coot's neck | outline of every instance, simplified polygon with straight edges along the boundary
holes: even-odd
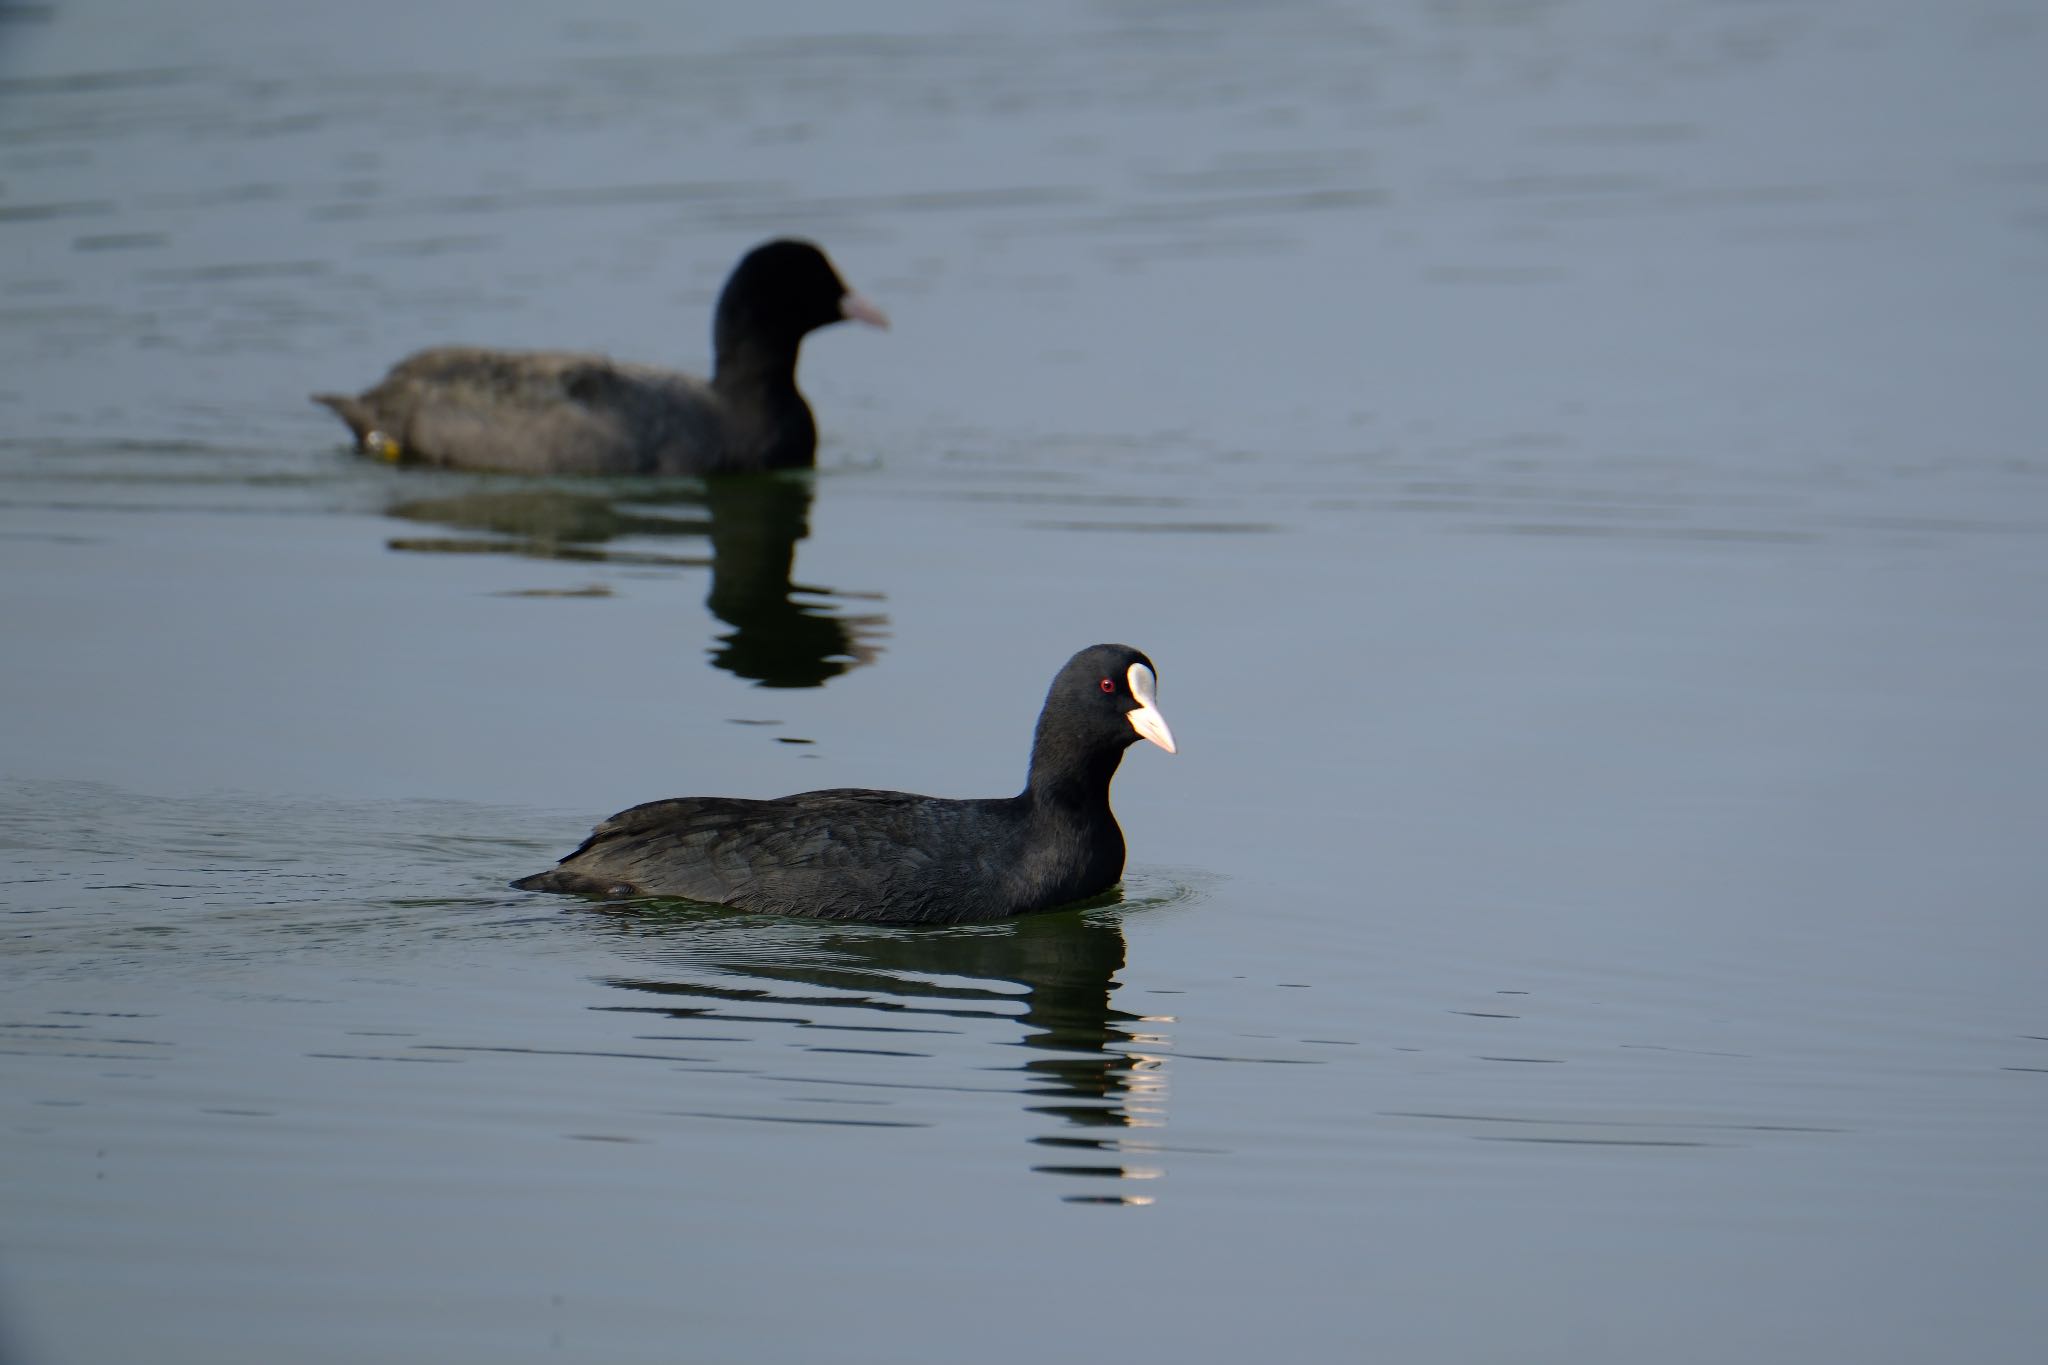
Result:
[[[747,335],[740,340],[722,319],[718,332],[712,386],[725,403],[731,462],[739,468],[767,469],[807,467],[815,460],[816,430],[812,413],[796,386],[795,370],[801,337]]]
[[[712,383],[722,389],[735,386],[771,385],[794,390],[797,359],[804,333],[784,327],[768,327],[734,312],[720,316],[714,330],[714,363]]]
[[[1039,909],[1096,894],[1114,883],[1122,873],[1126,847],[1109,801],[1110,783],[1122,757],[1121,749],[1076,751],[1073,747],[1047,743],[1043,732],[1034,746],[1029,784],[1020,801],[1026,814],[1029,842],[1038,856],[1026,860],[1027,871],[1037,878],[1026,898]]]
[[[1110,784],[1124,754],[1121,748],[1105,751],[1097,749],[1078,754],[1041,729],[1034,743],[1025,795],[1037,806],[1086,814],[1108,810]]]

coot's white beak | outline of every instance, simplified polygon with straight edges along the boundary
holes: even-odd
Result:
[[[849,291],[841,298],[841,311],[843,319],[859,321],[886,330],[890,325],[888,318],[878,306],[859,294]]]
[[[1133,663],[1128,670],[1127,679],[1131,695],[1140,705],[1128,715],[1128,720],[1138,734],[1171,754],[1177,752],[1172,734],[1163,716],[1156,707],[1156,682],[1152,670],[1142,663]]]

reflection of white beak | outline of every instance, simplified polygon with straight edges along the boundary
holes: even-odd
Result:
[[[879,307],[859,294],[850,291],[841,298],[841,314],[843,318],[862,322],[886,330],[890,325],[888,318]]]
[[[1156,683],[1152,671],[1142,663],[1134,663],[1129,668],[1127,678],[1131,695],[1140,705],[1128,715],[1129,722],[1139,735],[1170,753],[1178,752],[1172,734],[1163,716],[1156,706]]]

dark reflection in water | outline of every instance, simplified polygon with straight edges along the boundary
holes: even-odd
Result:
[[[779,920],[675,903],[595,911],[616,933],[636,940],[634,951],[677,969],[670,975],[610,979],[620,989],[666,997],[662,1005],[618,1007],[677,1020],[891,1035],[889,1045],[820,1049],[859,1056],[922,1057],[917,1035],[959,1032],[949,1021],[1016,1020],[1026,1029],[1019,1043],[1033,1054],[1016,1068],[1026,1111],[1057,1122],[1031,1141],[1060,1151],[1060,1159],[1033,1162],[1034,1171],[1104,1182],[1103,1188],[1068,1193],[1068,1202],[1146,1204],[1152,1197],[1131,1184],[1159,1176],[1160,1144],[1146,1140],[1142,1130],[1161,1128],[1165,1120],[1164,1019],[1131,1014],[1112,1006],[1126,943],[1115,914],[1104,909],[1121,898],[1113,891],[1089,909],[1056,912],[992,926],[900,928]],[[925,1084],[879,1076],[850,1059],[830,1075],[775,1079],[850,1088],[958,1089],[938,1077]]]
[[[877,658],[888,619],[880,612],[844,614],[814,599],[878,601],[878,595],[844,593],[792,582],[796,543],[806,537],[814,486],[806,475],[752,475],[649,488],[484,487],[454,495],[405,501],[388,509],[391,516],[480,534],[441,538],[403,537],[389,541],[394,550],[437,553],[495,553],[616,565],[711,569],[707,608],[733,629],[718,637],[711,652],[715,666],[767,687],[810,688]],[[708,539],[709,555],[638,551],[609,546],[619,540],[681,537]]]

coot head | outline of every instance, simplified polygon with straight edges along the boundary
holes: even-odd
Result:
[[[856,320],[886,329],[888,320],[876,306],[848,288],[823,252],[811,242],[781,238],[756,247],[737,264],[718,299],[714,327],[716,349],[722,354],[752,341],[793,348],[809,331],[843,320]]]
[[[1033,785],[1076,778],[1105,766],[1113,771],[1124,749],[1142,738],[1172,753],[1176,751],[1174,739],[1156,703],[1156,674],[1147,655],[1122,644],[1100,644],[1078,652],[1055,676],[1039,720],[1033,751]]]

